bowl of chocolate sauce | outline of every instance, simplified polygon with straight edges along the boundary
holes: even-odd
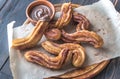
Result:
[[[38,20],[43,21],[48,21],[52,20],[53,16],[54,18],[55,10],[54,5],[50,2],[46,0],[37,0],[35,1],[34,1],[28,5],[28,6],[26,10],[26,15],[28,19],[31,23],[36,24]]]

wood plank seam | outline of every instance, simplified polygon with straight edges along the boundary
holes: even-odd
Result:
[[[3,5],[2,7],[1,5],[0,12],[6,4],[8,0],[6,0],[4,4]]]
[[[9,55],[1,67],[0,70],[1,72],[1,70],[4,66],[8,60],[9,59]]]

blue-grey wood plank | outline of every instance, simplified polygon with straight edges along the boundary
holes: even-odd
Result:
[[[10,76],[12,76],[12,75],[9,64],[10,64],[9,60],[8,58],[2,69],[1,68],[1,72],[2,72]]]
[[[3,8],[7,1],[8,0],[0,0],[0,10]]]
[[[118,0],[117,4],[116,5],[116,10],[120,12],[120,0]]]
[[[2,72],[0,72],[0,79],[13,79],[12,76],[10,76]]]
[[[120,58],[115,58],[117,59],[113,59],[105,69],[99,74],[94,78],[97,79],[120,79]]]
[[[9,55],[8,51],[8,47],[7,34],[7,24],[12,21],[15,20],[16,21],[15,26],[21,25],[25,20],[26,19],[25,12],[26,6],[32,1],[34,0],[25,0],[27,1],[21,0],[7,0],[6,4],[2,5],[5,6],[1,8],[0,13],[0,68],[1,68],[3,64],[4,64]]]
[[[3,66],[7,59],[8,55],[3,54],[5,53],[0,53],[0,71],[2,67]]]

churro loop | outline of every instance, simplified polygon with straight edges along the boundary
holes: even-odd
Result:
[[[89,20],[83,15],[79,13],[75,12],[73,14],[73,20],[78,23],[76,29],[76,31],[87,30],[89,29],[89,24],[90,26]]]
[[[75,12],[73,14],[73,20],[78,23],[76,27],[76,31],[87,30],[89,29],[89,24],[90,24],[87,18],[83,15],[79,13]],[[44,35],[45,33],[46,38],[47,38],[54,41],[55,40],[59,40],[61,37],[61,30],[60,32],[59,28],[49,28],[45,31]]]
[[[71,14],[72,10],[71,5],[70,3],[65,3],[63,4],[61,10],[62,8],[61,12],[62,10],[62,16],[61,14],[60,18],[57,18],[59,19],[55,22],[53,22],[55,21],[51,22],[50,26],[46,32],[45,33],[46,38],[47,38],[54,41],[55,40],[59,40],[61,37],[60,38],[61,34],[61,33],[59,29],[60,29],[64,26],[68,24],[71,20],[72,18],[72,14],[73,16],[73,21],[78,23],[76,27],[76,31],[87,30],[89,29],[89,26],[90,24],[88,20],[85,16],[81,14],[76,12],[72,13]],[[53,29],[55,34],[54,36],[53,34]],[[56,29],[52,28],[55,27],[56,27]],[[65,13],[69,12],[68,13],[68,14]]]
[[[76,67],[81,67],[85,60],[85,51],[83,47],[78,44],[69,43],[63,44],[59,44],[48,41],[46,41],[42,43],[42,47],[50,53],[57,55],[58,56],[52,57],[51,57],[46,54],[39,51],[33,51],[35,50],[28,51],[26,52],[24,56],[25,56],[26,59],[30,62],[36,63],[45,67],[53,69],[58,69],[62,68],[62,66],[72,59],[72,64]]]
[[[55,41],[53,40],[59,40],[61,37],[61,31],[59,29],[55,28],[49,28],[51,29],[47,29],[44,34],[47,39]]]
[[[54,21],[53,21],[49,24],[49,28],[46,30],[44,34],[45,34],[46,38],[50,39],[51,40],[59,40],[61,37],[61,31],[58,29],[61,29],[65,26],[70,22],[73,15],[72,4],[70,3],[64,3],[61,7],[61,11],[62,13],[59,19],[58,17],[58,20]]]
[[[43,42],[42,43],[42,47],[49,52],[53,54],[58,55],[62,49],[66,48],[69,49],[70,53],[71,54],[67,57],[66,61],[71,59],[72,56],[72,64],[76,67],[82,67],[80,66],[84,63],[85,59],[85,49],[81,46],[78,44],[70,43],[58,44],[53,42],[47,41]]]

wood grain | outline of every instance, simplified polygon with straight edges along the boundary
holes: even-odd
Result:
[[[11,75],[12,76],[9,72],[10,71],[9,67],[8,56],[9,56],[8,51],[7,33],[7,29],[6,27],[8,23],[14,20],[16,21],[15,26],[15,27],[21,25],[25,20],[26,19],[25,10],[28,4],[34,0],[0,0],[0,79],[12,79]],[[94,79],[120,79],[120,58],[115,58],[117,59],[113,59],[107,67],[107,68],[103,70],[100,74],[93,78]],[[48,0],[51,2],[55,4],[66,2],[67,2],[71,1],[72,3],[83,4],[81,5],[92,4],[94,2],[99,1],[97,0]],[[120,0],[118,0],[118,2],[116,6],[116,10],[120,11]],[[112,0],[110,1],[114,2],[114,0]]]

